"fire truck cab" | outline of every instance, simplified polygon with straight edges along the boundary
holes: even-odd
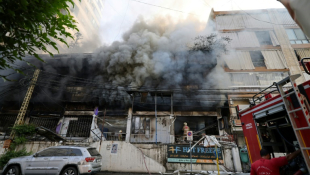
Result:
[[[279,91],[278,83],[275,83],[254,96],[250,107],[239,112],[238,116],[240,117],[250,162],[252,163],[261,158],[260,155],[260,151],[263,147],[270,152],[272,157],[277,157],[286,155],[298,149],[302,149],[303,153],[283,168],[286,174],[292,174],[303,169],[303,172],[309,172],[310,159],[309,155],[310,139],[310,135],[309,118],[306,116],[309,115],[310,91],[310,81],[307,81],[299,85],[294,84],[287,86],[283,86],[283,94],[271,96],[275,91]],[[306,107],[302,110],[298,110],[305,104]],[[295,89],[291,87],[295,85]],[[301,101],[299,97],[303,97]],[[261,100],[263,102],[256,103]],[[288,79],[283,81],[288,81],[290,77]]]

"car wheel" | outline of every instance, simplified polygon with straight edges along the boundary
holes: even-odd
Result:
[[[77,171],[76,168],[72,167],[69,167],[65,169],[62,173],[62,175],[77,175]]]
[[[18,166],[10,166],[6,171],[4,174],[7,175],[20,175],[20,170]]]

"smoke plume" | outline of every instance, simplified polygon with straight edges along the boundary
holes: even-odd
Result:
[[[126,94],[125,89],[137,89],[141,88],[163,90],[172,89],[201,89],[224,88],[230,85],[230,79],[227,73],[223,70],[221,56],[225,50],[219,43],[220,38],[213,37],[208,39],[212,44],[207,46],[208,50],[198,50],[192,49],[196,46],[195,39],[198,36],[209,36],[212,32],[212,23],[205,24],[196,19],[190,18],[183,20],[173,20],[168,17],[159,17],[150,21],[146,21],[142,18],[139,18],[128,31],[123,34],[123,41],[116,41],[108,46],[103,46],[96,50],[91,54],[77,54],[55,55],[54,58],[45,58],[46,63],[40,62],[32,58],[24,58],[42,70],[37,84],[39,87],[33,100],[36,101],[43,101],[47,99],[42,97],[48,95],[57,100],[63,98],[63,93],[68,90],[68,87],[89,86],[93,88],[84,88],[87,92],[99,95],[99,96],[111,100],[118,98],[122,100]],[[0,82],[0,86],[8,84],[12,84],[12,87],[16,87],[20,82],[12,83]],[[22,67],[28,67],[23,63],[19,63],[15,65]],[[20,79],[22,76],[18,75],[16,79]],[[73,78],[71,77],[79,77],[80,79]],[[30,73],[28,77],[32,76]]]

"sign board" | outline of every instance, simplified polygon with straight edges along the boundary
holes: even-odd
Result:
[[[188,141],[192,141],[193,139],[193,132],[191,131],[187,131],[187,139]]]
[[[11,139],[8,139],[4,141],[3,148],[9,148],[12,141]]]
[[[118,144],[112,144],[111,153],[112,154],[117,154],[118,146]]]
[[[168,145],[168,150],[167,156],[168,158],[168,162],[173,163],[191,163],[190,155],[191,154],[186,152],[190,149],[190,145]],[[192,150],[192,163],[204,164],[207,163],[214,164],[213,160],[216,160],[215,149],[214,147],[205,148],[204,146],[195,146]],[[223,159],[222,152],[221,148],[217,148],[219,160],[219,163],[223,164]]]

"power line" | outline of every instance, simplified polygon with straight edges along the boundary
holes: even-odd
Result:
[[[211,8],[213,7],[208,3],[207,4],[206,0],[202,0],[205,4]]]
[[[121,31],[124,20],[126,15],[129,4],[129,1],[131,0],[128,0],[126,10],[125,10],[123,18],[121,23],[120,28],[117,34],[114,38],[114,42],[115,40]]]
[[[111,4],[107,1],[106,1],[109,6],[117,13],[118,13]]]
[[[231,0],[242,12],[254,19],[258,21],[259,21],[271,24],[276,25],[287,25],[285,24],[280,24],[274,23],[267,21],[261,20],[257,18],[254,17],[244,10],[240,8],[240,7],[237,3],[232,0]]]
[[[54,111],[52,110],[43,103],[44,102],[39,101],[41,104],[44,104],[42,105],[50,111]],[[41,92],[34,90],[38,93],[39,93]]]
[[[55,102],[55,104],[56,104],[62,108],[64,111],[65,109],[62,105],[58,104],[59,103],[55,101],[57,100],[55,100],[48,95],[41,87],[39,87],[44,94]]]
[[[198,16],[197,14],[190,13],[179,10],[169,8],[157,5],[144,2],[136,0],[131,0],[133,1],[144,4],[156,7],[162,8],[168,10],[175,11],[176,12],[188,14]]]

